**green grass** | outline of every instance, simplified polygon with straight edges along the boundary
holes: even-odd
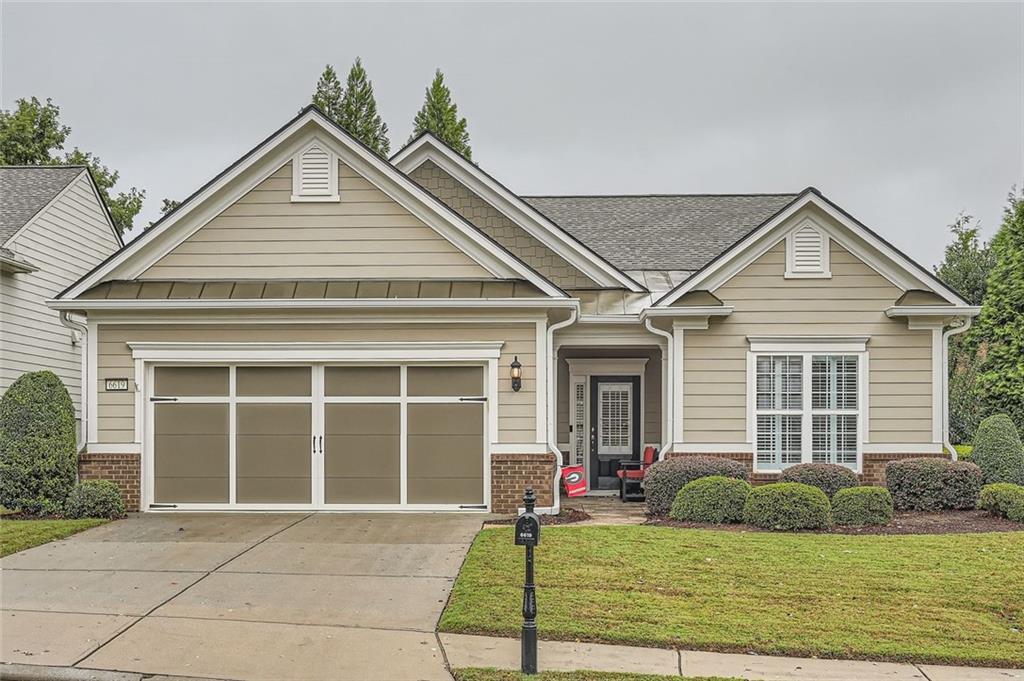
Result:
[[[100,519],[59,520],[9,520],[0,520],[0,557],[5,556],[36,546],[67,537],[76,533],[105,523],[108,520]]]
[[[565,672],[543,671],[536,675],[524,675],[517,671],[501,670],[490,668],[468,668],[454,670],[455,681],[664,681],[669,678],[678,681],[743,681],[737,678],[715,677],[688,677],[626,673],[620,672],[581,671]]]
[[[538,625],[541,638],[768,654],[1023,667],[1024,661],[1024,533],[866,536],[730,532],[643,526],[602,527],[547,527],[537,550]],[[482,530],[474,542],[440,621],[441,631],[508,636],[519,635],[524,550],[513,546],[511,527]]]

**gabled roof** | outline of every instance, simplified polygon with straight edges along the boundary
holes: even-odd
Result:
[[[795,198],[798,194],[751,194],[741,195],[678,194],[664,195],[523,196],[525,200],[622,270],[696,271]]]
[[[444,142],[429,132],[424,132],[412,140],[391,157],[391,162],[402,171],[408,174],[429,160],[451,175],[525,231],[600,285],[606,287],[620,287],[636,292],[645,291],[643,286],[603,256],[593,243],[588,244],[550,219],[541,211],[514,193],[476,164],[470,162]]]
[[[66,188],[73,181],[85,171],[85,166],[71,166],[47,165],[45,166],[0,166],[0,246],[2,246]]]
[[[756,227],[745,234],[657,301],[655,308],[670,306],[689,292],[696,290],[712,290],[732,276],[769,246],[779,241],[774,236],[787,220],[805,207],[813,206],[825,213],[844,230],[842,234],[829,234],[830,238],[841,237],[839,241],[872,268],[904,290],[922,290],[932,292],[950,305],[972,309],[964,299],[930,272],[838,206],[813,187],[808,187]]]
[[[360,172],[418,217],[451,241],[459,240],[458,247],[498,278],[526,280],[551,297],[565,297],[565,293],[519,258],[482,232],[343,129],[313,105],[308,105],[292,119],[203,186],[139,237],[104,261],[57,297],[72,299],[106,278],[133,279],[218,213],[257,183],[290,159],[292,154],[286,142],[307,125],[317,126],[317,138],[348,153],[350,163]]]

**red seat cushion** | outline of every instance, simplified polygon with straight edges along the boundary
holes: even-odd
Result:
[[[619,473],[624,473],[625,478],[634,479],[643,479],[645,475],[645,471],[641,470],[626,470],[622,471],[619,471]]]

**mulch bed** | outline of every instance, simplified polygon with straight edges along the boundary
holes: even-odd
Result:
[[[825,534],[870,535],[938,534],[949,534],[995,532],[1024,532],[1024,524],[988,515],[985,511],[975,510],[961,511],[925,512],[912,511],[896,512],[893,522],[886,526],[850,527],[834,527],[828,530],[809,530],[803,532]],[[675,521],[664,517],[650,516],[646,524],[682,528],[745,532],[767,532],[768,530],[744,524],[715,524]]]
[[[563,508],[557,516],[547,515],[543,516],[542,521],[542,525],[546,526],[551,525],[562,525],[576,523],[591,519],[591,515],[580,509],[572,508]],[[484,525],[512,525],[516,522],[516,517],[508,517],[487,521]]]

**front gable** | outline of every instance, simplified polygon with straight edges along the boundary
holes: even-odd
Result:
[[[562,298],[566,293],[338,127],[313,107],[308,108],[207,184],[150,229],[61,294],[60,298],[74,298],[101,282],[164,279],[285,279],[412,278],[524,280],[548,296]],[[293,177],[293,166],[312,146],[334,159],[305,178]],[[322,170],[327,169],[327,191],[312,197],[301,189],[324,190]],[[329,192],[337,181],[337,196]]]

